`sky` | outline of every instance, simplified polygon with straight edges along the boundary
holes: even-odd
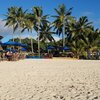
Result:
[[[48,14],[52,16],[52,15],[56,15],[56,13],[54,9],[58,7],[58,5],[65,4],[67,9],[71,8],[72,6],[73,8],[72,15],[76,17],[77,19],[81,16],[87,16],[90,22],[93,22],[93,24],[95,27],[96,28],[100,28],[100,10],[99,12],[100,8],[100,0],[0,0],[0,35],[4,36],[3,40],[2,41],[2,42],[6,42],[7,41],[11,38],[12,38],[12,28],[4,27],[5,22],[1,20],[5,19],[4,14],[8,13],[7,12],[7,9],[12,6],[22,7],[25,11],[27,8],[30,13],[32,8],[32,7],[37,6],[39,6],[43,8],[44,14]],[[22,34],[22,38],[24,38],[30,35],[26,35],[29,33],[27,32],[26,32]],[[33,33],[33,37],[36,38],[37,36],[37,35],[34,31]],[[56,36],[55,35],[55,39],[57,40],[60,38]],[[17,36],[16,34],[20,32],[18,30],[15,35],[16,36]]]

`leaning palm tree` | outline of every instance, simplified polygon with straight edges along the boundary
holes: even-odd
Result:
[[[14,43],[14,33],[16,29],[17,23],[15,22],[17,22],[15,18],[16,18],[16,15],[17,7],[12,7],[8,8],[8,11],[6,15],[5,14],[6,18],[5,20],[6,22],[5,26],[12,27],[13,27],[13,36],[12,34],[13,41]]]
[[[41,7],[33,7],[33,10],[35,22],[35,30],[37,31],[38,37],[38,53],[40,58],[40,38],[39,40],[40,34],[40,25],[46,24],[48,22],[47,19],[47,15],[44,16],[43,13],[43,11]]]
[[[71,8],[67,10],[64,4],[63,4],[61,5],[60,5],[58,9],[55,9],[55,10],[57,14],[56,16],[53,16],[55,19],[53,23],[54,27],[54,30],[56,30],[56,34],[61,35],[62,33],[63,46],[64,48],[65,44],[65,34],[68,32],[65,30],[67,25],[69,22],[71,15],[70,17],[72,10],[72,8]]]

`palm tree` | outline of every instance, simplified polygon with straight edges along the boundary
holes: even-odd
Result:
[[[77,21],[75,26],[76,36],[75,38],[77,39],[82,38],[85,42],[85,40],[87,36],[87,34],[92,32],[91,28],[92,26],[92,22],[89,22],[87,17],[85,16],[81,16],[83,17],[80,17],[79,21]],[[88,55],[90,55],[90,53],[89,48],[87,52],[88,52]],[[89,38],[89,37],[88,36],[88,38]]]
[[[53,23],[54,27],[54,30],[56,30],[56,34],[61,35],[62,33],[63,45],[64,48],[65,44],[65,34],[67,34],[66,28],[68,23],[69,23],[70,18],[71,16],[70,17],[72,9],[73,8],[71,8],[67,10],[64,4],[60,5],[58,9],[55,9],[55,10],[57,14],[57,16],[53,16],[55,19]]]
[[[68,37],[66,43],[67,41],[67,44],[70,48],[71,51],[74,55],[74,57],[79,59],[79,58],[84,52],[84,47],[85,49],[84,44],[84,42],[82,38],[80,37],[79,36],[77,40],[76,35],[78,34],[74,33],[70,33]]]
[[[15,20],[16,18],[16,27],[14,28],[19,29],[20,33],[21,32],[21,28],[23,28],[25,23],[24,18],[25,20],[25,15],[27,11],[28,10],[23,11],[23,10],[21,7],[17,8],[16,15]],[[21,34],[19,34],[20,36],[20,44],[21,42]]]
[[[8,8],[7,16],[6,14],[5,17],[6,15],[6,20],[5,18],[6,22],[5,26],[11,27],[12,25],[13,29],[13,38],[12,36],[13,40],[14,43],[14,33],[16,29],[17,23],[16,22],[16,18],[15,20],[16,16],[17,7],[12,7]]]
[[[24,26],[21,32],[24,32],[26,29],[31,32],[32,35],[32,31],[34,27],[34,14],[28,13],[26,15],[24,20]],[[33,40],[32,40],[32,37],[31,37],[31,50],[33,54]],[[31,36],[31,35],[30,35]]]
[[[51,25],[47,23],[48,24],[42,25],[40,27],[40,38],[39,36],[40,41],[44,42],[51,41],[49,42],[55,41],[52,35],[56,33],[52,31],[51,32],[52,26]]]
[[[91,55],[90,55],[93,50],[96,50],[100,49],[100,46],[98,45],[100,40],[100,34],[98,33],[100,33],[97,28],[95,31],[94,27],[91,27],[91,32],[87,33],[84,39],[85,44],[85,48],[87,51],[87,58],[90,59],[91,59]]]
[[[75,36],[76,39],[83,38],[84,35],[92,31],[91,29],[92,25],[92,22],[89,22],[87,17],[86,16],[82,16],[82,18],[81,16],[77,22],[77,20],[73,22],[72,21],[69,25],[69,30],[68,30],[70,34],[69,35]]]
[[[55,44],[55,41],[52,35],[56,33],[52,31],[52,26],[48,23],[44,25],[41,25],[40,28],[40,37],[39,38],[42,43],[46,44],[46,47],[48,47],[48,42],[54,42]]]
[[[41,7],[33,7],[34,16],[35,20],[35,30],[37,31],[38,37],[38,53],[40,58],[40,38],[39,40],[40,34],[40,25],[46,24],[48,21],[45,19],[47,19],[47,15],[44,16],[43,13],[43,11]]]
[[[88,20],[86,16],[81,16],[83,17],[80,17],[78,21],[75,21],[69,24],[69,30],[68,30],[70,34],[69,34],[67,43],[69,44],[71,48],[74,48],[71,50],[75,50],[78,52],[76,54],[78,55],[76,57],[80,55],[78,54],[82,54],[83,51],[84,53],[85,46],[85,42],[84,44],[86,37],[86,35],[91,32],[91,24],[93,23],[89,22],[88,21]]]
[[[13,26],[13,34],[14,36],[14,32],[19,28],[23,27],[24,23],[24,16],[27,10],[25,11],[23,11],[21,7],[17,8],[19,7],[10,7],[9,9],[8,7],[8,12],[6,16],[7,18],[6,17],[6,22],[5,26]],[[13,40],[14,42],[14,37]],[[21,38],[20,41],[21,43]]]
[[[69,41],[68,45],[73,53],[74,53],[74,57],[79,59],[80,56],[84,54],[84,42],[81,38],[79,41],[75,40],[72,38],[71,41]]]

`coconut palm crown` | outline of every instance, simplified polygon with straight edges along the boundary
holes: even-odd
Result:
[[[62,6],[61,4],[57,10],[55,7],[55,10],[57,14],[56,16],[53,16],[55,19],[53,23],[54,27],[54,29],[56,32],[56,34],[61,35],[62,33],[63,45],[64,48],[65,44],[65,34],[67,34],[67,30],[66,29],[67,25],[69,22],[71,15],[70,17],[72,10],[72,8],[71,8],[67,10],[64,4],[62,4]]]

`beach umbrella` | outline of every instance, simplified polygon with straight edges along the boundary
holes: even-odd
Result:
[[[24,47],[28,46],[26,44],[18,43],[18,46]]]
[[[47,49],[49,54],[49,51],[54,50],[56,48],[53,46],[48,46]]]
[[[16,46],[20,46],[24,47],[28,45],[16,42],[9,41],[2,44],[3,45],[9,45]]]
[[[66,50],[64,51],[69,50],[70,50],[70,48],[66,46],[62,47],[59,47],[59,50]]]
[[[15,46],[17,44],[15,42],[9,41],[10,42],[6,42],[1,45],[11,45]]]
[[[17,52],[19,51],[14,49],[8,48],[7,47],[6,51]]]
[[[28,49],[24,48],[19,49],[22,51],[28,51],[26,50]]]
[[[48,46],[47,50],[48,48],[48,50],[52,50],[56,48],[53,46]]]
[[[62,49],[64,50],[67,51],[65,50],[70,50],[70,48],[66,46]]]

